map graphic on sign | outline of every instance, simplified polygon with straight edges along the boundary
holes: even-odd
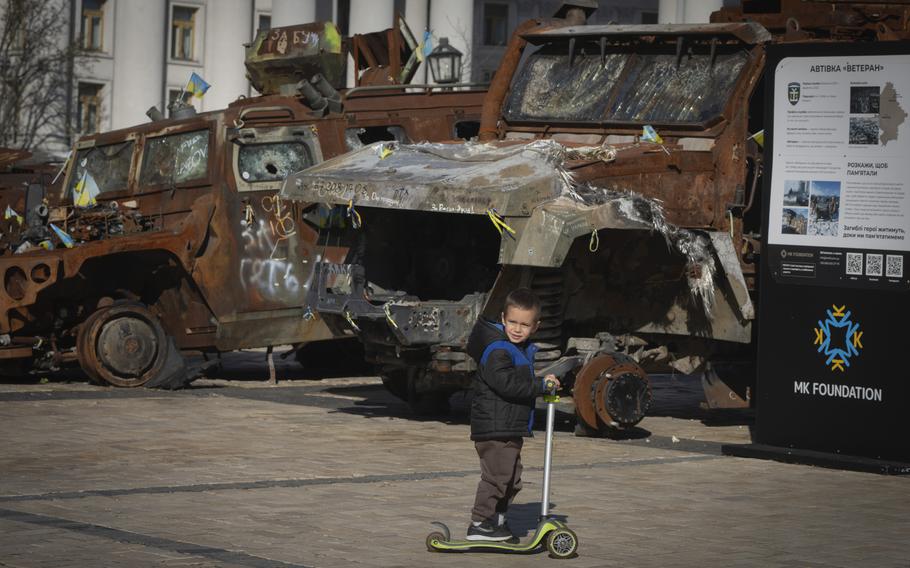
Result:
[[[880,119],[879,127],[881,131],[879,141],[882,146],[886,146],[888,142],[896,140],[898,135],[899,126],[904,123],[908,115],[906,111],[902,108],[899,102],[900,97],[891,81],[882,86],[880,97]]]

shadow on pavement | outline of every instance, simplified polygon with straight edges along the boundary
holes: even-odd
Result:
[[[541,502],[532,502],[528,503],[512,504],[507,513],[507,521],[514,535],[522,539],[533,534],[537,527],[541,509]],[[551,511],[557,507],[551,501],[549,517],[564,523],[568,523],[568,515],[563,515],[555,514]],[[529,490],[527,486],[522,492],[523,493]],[[535,483],[534,488],[541,487]],[[527,482],[527,474],[524,477]]]

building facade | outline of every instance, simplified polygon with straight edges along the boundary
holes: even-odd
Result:
[[[88,133],[128,127],[148,120],[145,113],[153,106],[161,110],[181,94],[194,72],[212,86],[203,98],[191,99],[200,112],[223,108],[239,97],[255,95],[247,79],[244,64],[244,45],[253,39],[258,30],[322,20],[334,21],[343,35],[372,32],[392,27],[395,13],[402,14],[418,41],[429,29],[434,46],[441,36],[464,54],[463,81],[488,82],[498,64],[513,29],[525,19],[552,16],[562,0],[114,0],[62,0],[70,3],[70,34],[89,54],[75,62],[71,103],[75,137]],[[722,5],[722,0],[602,0],[590,23],[625,24],[694,21],[707,21],[708,14]],[[415,76],[415,82],[431,82],[424,63]],[[353,65],[349,65],[348,84],[353,84]],[[65,146],[45,149],[59,154]]]

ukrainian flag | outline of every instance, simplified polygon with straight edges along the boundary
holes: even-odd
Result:
[[[432,51],[432,36],[430,30],[425,30],[422,41],[418,45],[416,49],[417,53],[417,57],[418,61],[423,62],[426,58]]]
[[[185,89],[189,93],[198,98],[202,98],[205,93],[211,86],[202,78],[197,73],[193,72]]]

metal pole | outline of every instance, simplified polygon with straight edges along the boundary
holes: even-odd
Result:
[[[552,448],[553,436],[555,417],[555,403],[548,400],[547,405],[546,432],[544,466],[544,472],[543,489],[541,509],[541,518],[547,518],[549,509],[549,496]]]

